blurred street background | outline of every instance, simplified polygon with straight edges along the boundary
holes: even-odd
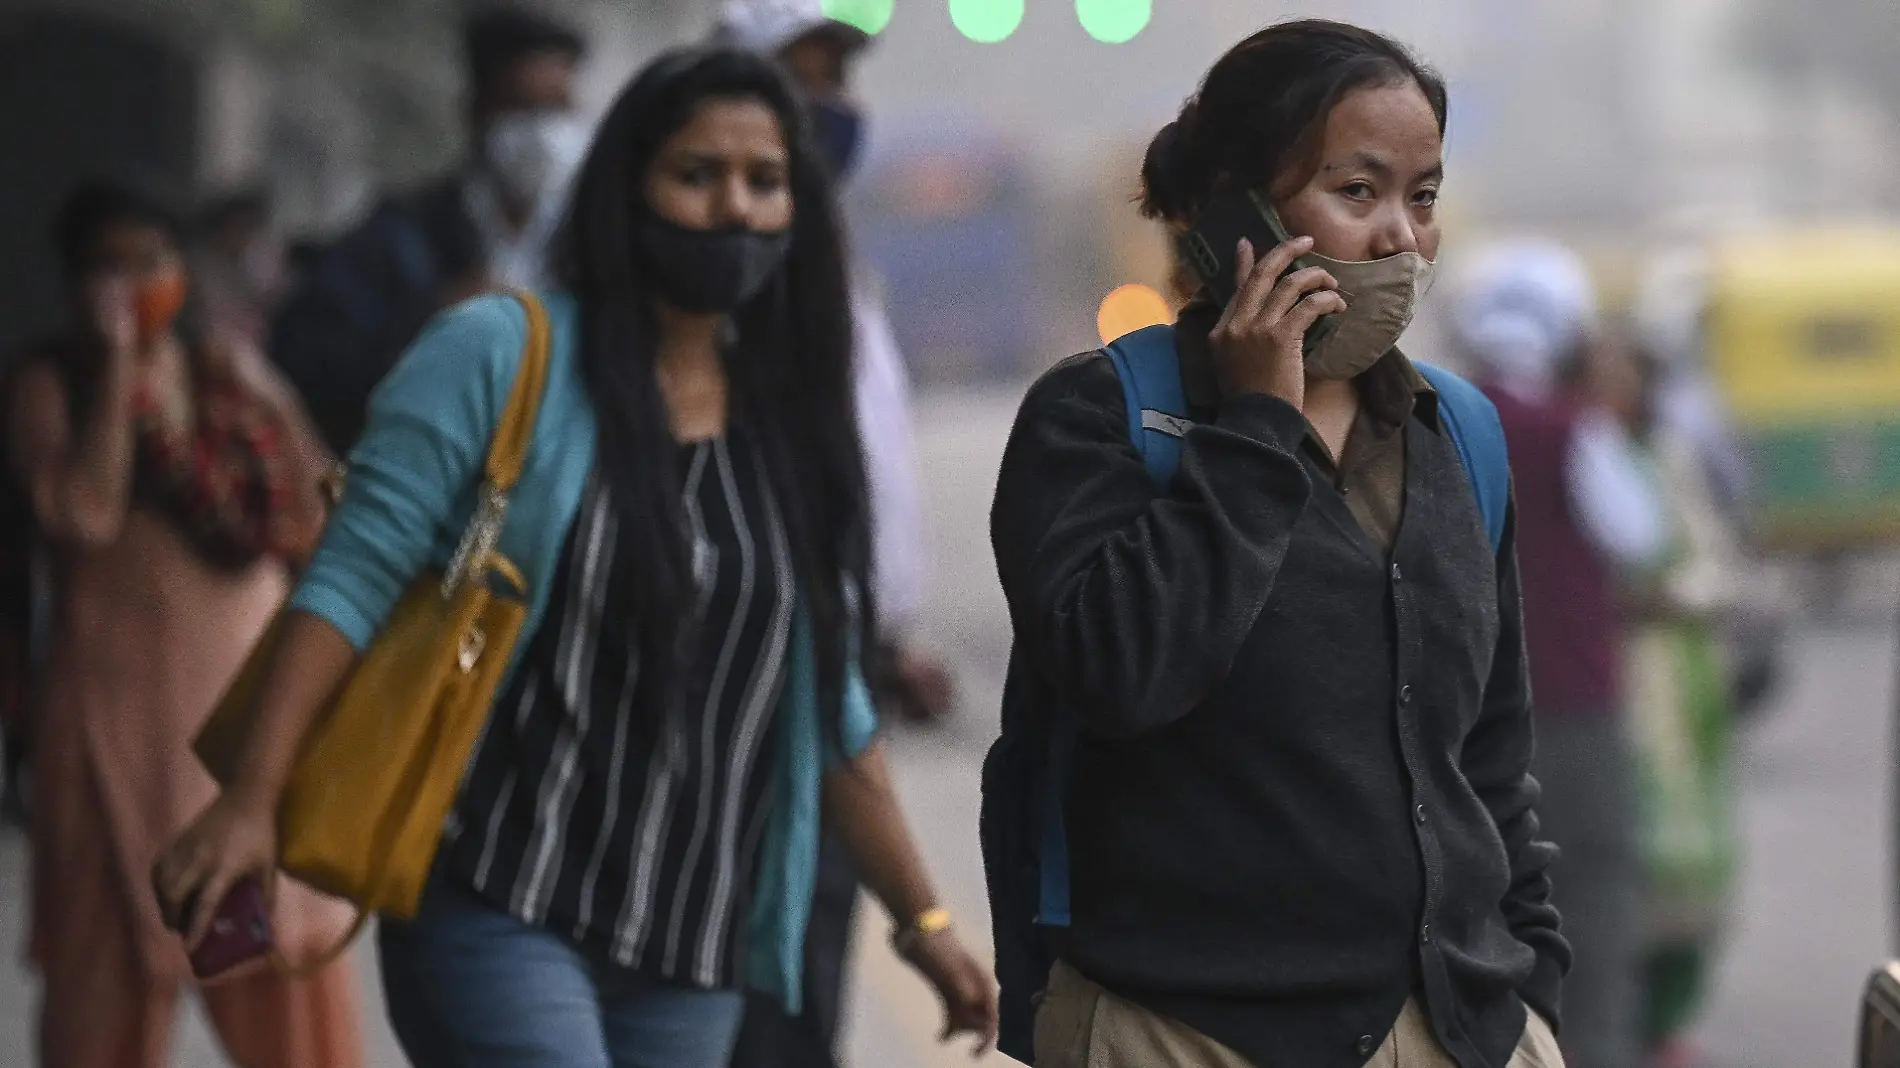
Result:
[[[950,719],[893,732],[900,791],[935,874],[972,944],[988,945],[988,914],[976,836],[979,762],[993,735],[1010,633],[988,546],[987,517],[997,463],[1022,388],[1053,361],[1099,345],[1119,316],[1168,290],[1166,243],[1132,208],[1141,150],[1218,53],[1267,22],[1304,13],[1359,22],[1399,36],[1448,76],[1452,97],[1444,210],[1448,272],[1471,247],[1528,233],[1564,240],[1589,261],[1607,309],[1663,353],[1701,368],[1732,416],[1750,466],[1751,532],[1782,594],[1777,684],[1738,732],[1734,772],[1739,879],[1695,1044],[1710,1068],[1829,1068],[1851,1064],[1860,984],[1893,950],[1895,648],[1900,638],[1900,166],[1900,2],[1874,0],[839,0],[838,9],[877,33],[857,87],[869,114],[867,166],[846,197],[857,242],[879,273],[916,394],[932,563],[925,641],[956,667],[962,699]],[[0,353],[56,326],[65,315],[45,229],[51,209],[75,178],[128,164],[205,198],[254,189],[268,195],[272,227],[289,242],[321,242],[360,217],[380,195],[438,173],[462,153],[456,23],[472,0],[0,0]],[[928,991],[885,947],[886,922],[866,904],[848,1000],[847,1063],[858,1068],[967,1064],[964,1053],[931,1044],[938,1012]],[[583,100],[596,115],[644,58],[702,32],[714,13],[711,0],[546,0],[591,37]],[[10,827],[0,837],[0,1068],[31,1064],[35,982],[24,963],[25,841]],[[1411,356],[1454,363],[1441,305],[1429,303],[1404,346]],[[198,1016],[179,1035],[178,1065],[213,1068],[223,1063]],[[365,1001],[379,1068],[402,1066],[372,987]]]

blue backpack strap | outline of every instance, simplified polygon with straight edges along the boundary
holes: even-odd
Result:
[[[1166,489],[1179,463],[1180,439],[1191,425],[1180,369],[1173,325],[1159,325],[1136,331],[1113,342],[1104,350],[1113,362],[1123,388],[1128,415],[1130,438],[1142,455],[1158,491]]]
[[[1110,344],[1105,351],[1113,362],[1123,388],[1131,440],[1141,454],[1158,492],[1165,490],[1178,466],[1181,436],[1191,427],[1172,326],[1163,325],[1138,330]],[[1420,363],[1417,367],[1438,395],[1440,416],[1465,468],[1494,552],[1500,546],[1510,493],[1508,451],[1495,406],[1473,384],[1445,370]]]
[[[1181,438],[1192,424],[1181,378],[1173,326],[1161,325],[1138,330],[1108,345],[1104,351],[1113,363],[1123,388],[1131,441],[1140,452],[1157,492],[1164,492],[1178,467]],[[1049,761],[1045,769],[1045,814],[1040,841],[1038,870],[1040,882],[1037,922],[1046,926],[1066,926],[1069,922],[1069,875],[1063,799],[1078,730],[1073,715],[1058,709],[1049,726]]]
[[[1415,365],[1437,394],[1439,415],[1448,434],[1457,449],[1472,487],[1494,553],[1500,546],[1510,494],[1510,479],[1506,438],[1495,406],[1478,388],[1462,378],[1442,369],[1421,363]]]

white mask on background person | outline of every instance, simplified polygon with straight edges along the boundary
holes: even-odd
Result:
[[[1305,372],[1311,378],[1323,380],[1351,379],[1371,368],[1394,347],[1415,316],[1418,304],[1429,290],[1435,275],[1435,264],[1417,252],[1406,252],[1370,261],[1342,261],[1312,253],[1302,257],[1331,272],[1348,304],[1347,311],[1332,314],[1332,329],[1305,354]]]
[[[590,133],[580,120],[564,110],[518,111],[502,115],[491,123],[483,146],[484,160],[506,195],[518,205],[532,210],[548,195],[558,195],[577,170],[589,146]]]

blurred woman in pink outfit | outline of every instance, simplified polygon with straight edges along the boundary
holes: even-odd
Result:
[[[319,480],[328,462],[295,403],[253,351],[205,342],[181,322],[187,283],[176,220],[162,205],[132,190],[98,184],[75,191],[60,214],[57,240],[79,318],[67,336],[29,352],[10,390],[8,457],[53,557],[53,614],[48,655],[31,708],[36,735],[31,950],[44,981],[38,1053],[45,1068],[144,1068],[166,1062],[179,993],[192,979],[180,938],[162,924],[147,877],[157,853],[215,793],[189,742],[286,593],[286,563],[305,555],[322,523]],[[205,988],[205,1006],[228,1054],[243,1068],[355,1068],[362,1063],[355,990],[347,967],[336,965],[301,983],[256,971]],[[276,937],[292,959],[339,938],[349,915],[285,885],[275,906]]]

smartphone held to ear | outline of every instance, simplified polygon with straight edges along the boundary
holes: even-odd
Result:
[[[1241,238],[1250,241],[1258,258],[1264,259],[1270,251],[1292,239],[1272,207],[1255,190],[1230,190],[1217,194],[1207,203],[1194,225],[1176,238],[1179,253],[1199,276],[1219,305],[1225,308],[1238,290],[1236,255]],[[1331,315],[1320,317],[1305,335],[1304,346],[1310,351],[1331,332],[1335,324]],[[1304,257],[1296,259],[1282,276],[1317,265]]]

